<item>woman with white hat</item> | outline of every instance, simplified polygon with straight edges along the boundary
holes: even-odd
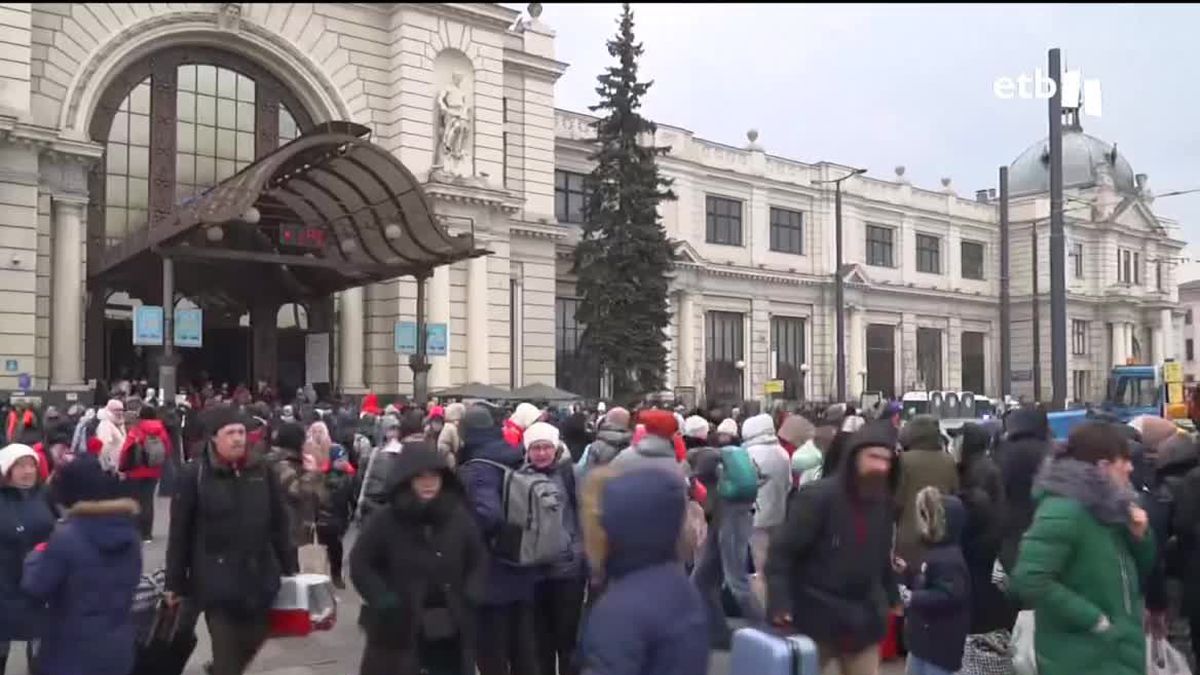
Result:
[[[35,546],[47,540],[54,527],[55,517],[44,487],[39,481],[38,457],[31,447],[20,444],[12,444],[0,450],[0,675],[4,673],[11,641],[25,641],[27,660],[32,660],[32,641],[40,638],[45,618],[41,605],[20,591],[24,558]]]

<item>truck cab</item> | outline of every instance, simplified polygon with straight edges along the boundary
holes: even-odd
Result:
[[[1064,440],[1073,428],[1098,412],[1114,416],[1122,422],[1128,422],[1142,415],[1161,416],[1171,420],[1187,418],[1187,405],[1184,395],[1181,363],[1168,361],[1160,365],[1134,364],[1113,367],[1107,384],[1105,400],[1100,405],[1049,413],[1048,418],[1051,430],[1055,439]]]

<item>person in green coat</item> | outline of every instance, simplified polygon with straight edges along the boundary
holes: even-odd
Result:
[[[1107,422],[1090,422],[1076,428],[1068,437],[1065,451],[1048,461],[1039,472],[1033,491],[1037,506],[1033,524],[1022,539],[1018,560],[1009,583],[1025,606],[1035,611],[1035,648],[1039,675],[1143,675],[1146,663],[1141,581],[1151,569],[1156,552],[1146,513],[1136,505],[1136,495],[1130,484],[1130,449],[1123,435]]]

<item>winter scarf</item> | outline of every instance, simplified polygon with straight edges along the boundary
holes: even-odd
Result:
[[[1100,522],[1112,525],[1122,525],[1129,521],[1129,506],[1137,501],[1137,495],[1130,486],[1117,486],[1097,465],[1067,457],[1060,457],[1044,464],[1036,477],[1034,487],[1034,492],[1046,492],[1078,501],[1088,512]]]

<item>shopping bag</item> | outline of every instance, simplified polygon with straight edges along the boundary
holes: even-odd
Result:
[[[314,530],[310,538],[310,542],[298,548],[299,571],[303,574],[316,574],[330,576],[329,562],[326,547],[319,543]]]
[[[999,630],[988,633],[967,635],[961,669],[958,675],[1014,675],[1014,669],[1010,633],[1006,630]]]
[[[1166,640],[1148,635],[1146,649],[1147,656],[1146,675],[1191,675],[1187,659]]]
[[[1012,632],[1013,665],[1016,675],[1037,675],[1038,670],[1035,646],[1035,613],[1032,609],[1019,612]]]
[[[137,644],[135,665],[131,675],[181,675],[197,645],[197,638],[193,629],[181,622],[182,604],[171,607],[164,602],[160,602],[146,637]]]

